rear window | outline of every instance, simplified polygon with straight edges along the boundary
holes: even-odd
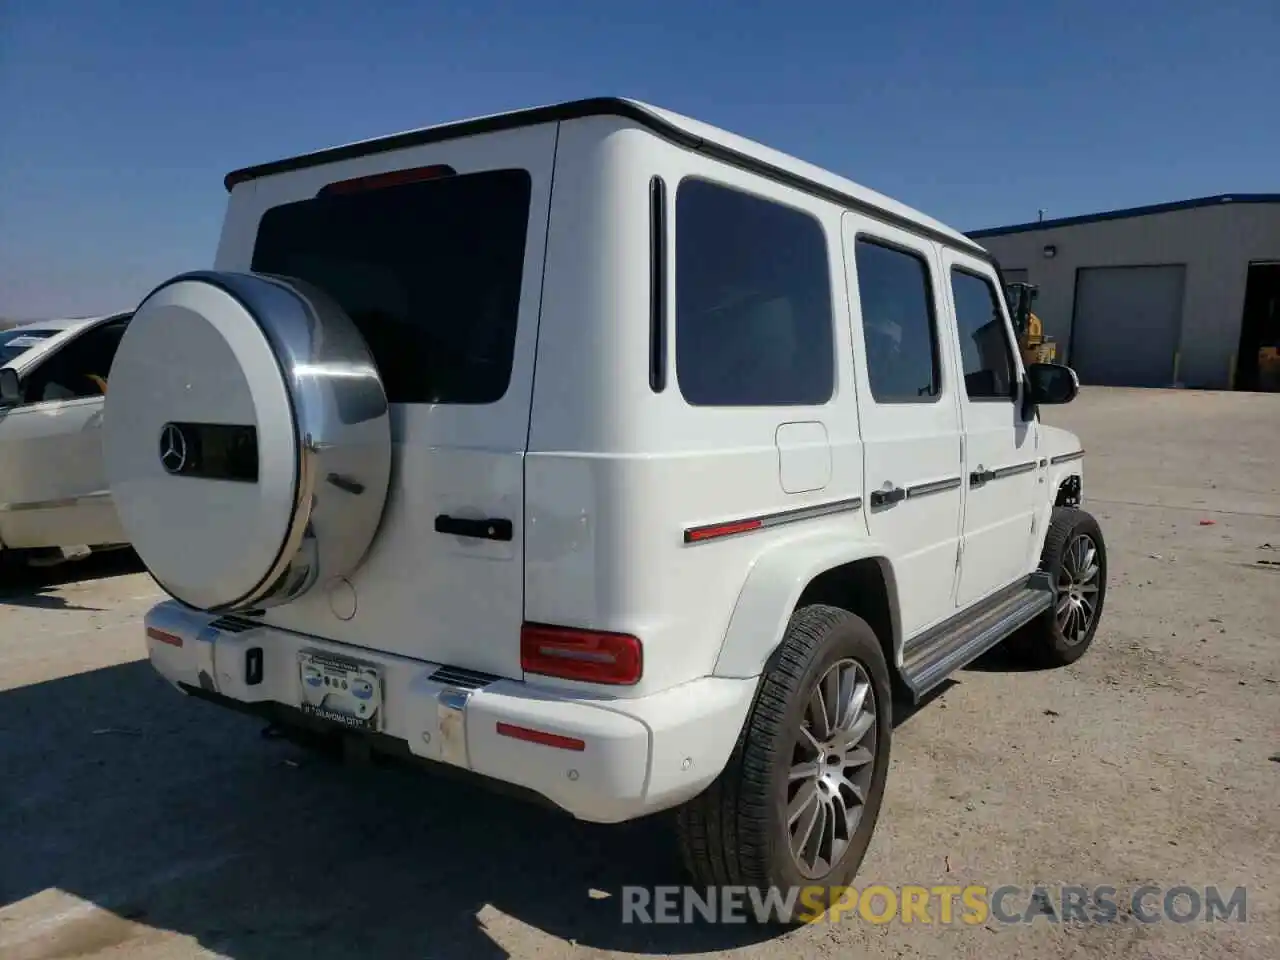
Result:
[[[503,397],[511,377],[531,193],[530,175],[522,170],[498,170],[318,197],[272,208],[261,219],[250,268],[256,272],[288,276],[315,284],[335,298],[357,325],[371,350],[391,403],[491,403]]]
[[[52,330],[26,330],[19,332],[12,331],[6,332],[0,332],[0,366],[8,364],[44,340],[54,335],[60,331]]]

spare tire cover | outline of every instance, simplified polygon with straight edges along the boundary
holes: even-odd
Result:
[[[316,584],[353,574],[375,538],[387,496],[391,462],[391,436],[386,396],[371,354],[352,321],[330,297],[301,281],[266,275],[210,271],[180,275],[155,290],[138,306],[113,361],[103,423],[105,468],[115,505],[133,547],[159,584],[179,601],[196,608],[221,612],[275,606],[300,596]]]

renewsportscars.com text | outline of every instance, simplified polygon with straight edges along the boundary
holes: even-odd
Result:
[[[698,888],[674,886],[645,887],[629,886],[621,888],[622,923],[635,924],[814,922],[860,921],[875,924],[894,923],[951,925],[1058,923],[1106,924],[1131,919],[1142,923],[1245,922],[1247,897],[1245,887],[1145,885],[1123,890],[1107,885],[1020,886],[948,885],[872,885],[862,888],[816,886],[762,889],[742,886]]]

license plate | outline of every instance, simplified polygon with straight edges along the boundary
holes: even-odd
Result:
[[[381,731],[383,719],[383,687],[381,673],[376,666],[325,653],[303,651],[299,655],[300,707],[304,714],[362,730]]]

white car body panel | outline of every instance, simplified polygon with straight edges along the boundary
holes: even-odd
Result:
[[[1011,399],[970,399],[963,387],[963,371],[959,356],[953,354],[952,375],[957,383],[964,436],[963,475],[986,470],[1007,472],[997,481],[964,485],[961,557],[955,604],[959,610],[1027,575],[1027,545],[1035,531],[1032,522],[1041,493],[1038,445],[1040,425],[1037,419],[1023,421],[1021,414],[1021,391]],[[955,267],[985,278],[1000,292],[1001,284],[990,265],[957,251],[943,250],[941,275],[944,299],[956,309],[950,277]],[[999,296],[1006,343],[1018,382],[1022,380],[1022,362],[1003,296]]]
[[[405,743],[412,756],[447,764],[535,791],[582,820],[616,823],[676,805],[702,791],[718,774],[733,747],[757,689],[755,679],[705,677],[644,697],[618,698],[546,688],[535,684],[501,679],[467,695],[464,710],[440,709],[456,689],[433,676],[441,665],[384,652],[357,651],[361,657],[382,669],[387,710],[384,733]],[[302,649],[351,656],[351,648],[268,627],[239,632],[220,630],[214,618],[166,600],[146,614],[148,652],[153,666],[170,682],[204,690],[242,703],[297,704],[301,701],[294,664]],[[585,748],[572,752],[518,741],[496,734],[498,723],[508,723],[557,735],[581,738]],[[271,665],[261,683],[247,686],[240,678],[246,649],[268,646]]]
[[[399,519],[384,528],[352,584],[357,612],[348,621],[334,618],[329,597],[319,590],[265,614],[267,622],[284,629],[321,634],[339,642],[366,646],[374,636],[379,649],[507,677],[521,677],[518,646],[495,639],[518,635],[522,618],[524,514],[522,479],[542,282],[542,269],[556,128],[547,124],[383,155],[374,165],[365,159],[309,171],[307,175],[271,178],[234,190],[216,268],[248,271],[258,224],[266,209],[313,196],[328,182],[424,165],[446,164],[463,174],[473,169],[519,167],[531,173],[532,187],[514,362],[506,394],[495,404],[392,404],[392,437],[400,468],[393,478],[387,510]],[[441,536],[432,526],[441,515],[510,519],[517,534],[509,543]],[[413,589],[405,589],[405,575],[421,573]]]
[[[907,640],[951,615],[962,506],[959,396],[951,361],[952,350],[945,311],[937,310],[942,393],[931,403],[876,402],[869,383],[861,307],[856,306],[850,316],[857,365],[856,386],[860,422],[866,453],[865,465],[868,495],[867,521],[871,535],[886,545],[898,584],[902,636]],[[891,244],[932,264],[936,264],[936,246],[925,239],[854,213],[846,213],[841,221],[846,281],[851,292],[858,289],[854,247],[859,238]],[[874,491],[904,489],[907,499],[882,509],[869,502]],[[936,268],[933,272],[933,303],[944,303]]]
[[[855,514],[847,524],[828,523],[825,528],[795,535],[780,543],[753,563],[735,605],[715,664],[714,676],[752,678],[760,676],[805,588],[817,575],[852,562],[870,559],[880,565],[889,592],[891,611],[900,609],[895,571],[887,557],[889,552],[882,542],[850,533],[849,526],[858,519]],[[901,625],[895,619],[892,627],[894,635],[895,665],[901,662]]]
[[[102,461],[101,430],[104,402],[102,396],[61,400],[46,400],[0,409],[0,546],[14,549],[122,544],[127,540],[111,501]],[[119,315],[26,324],[0,333],[0,341],[22,336],[24,331],[59,329],[56,335],[42,339],[8,364],[24,378],[78,336]]]
[[[777,510],[811,508],[857,499],[862,493],[862,453],[853,395],[841,390],[824,405],[725,409],[687,404],[679,391],[673,357],[668,355],[667,388],[657,395],[650,389],[646,364],[629,360],[649,354],[648,271],[620,271],[618,264],[648,262],[647,184],[653,174],[673,185],[684,175],[708,177],[788,204],[811,214],[830,229],[839,214],[814,198],[674,148],[614,117],[563,122],[558,151],[557,189],[548,244],[547,280],[526,469],[527,551],[525,615],[529,621],[578,625],[644,636],[646,672],[634,693],[641,694],[712,672],[747,569],[777,541],[796,532],[787,526],[750,536],[681,548],[683,529]],[[780,425],[809,424],[821,430],[822,485],[787,494],[782,479],[790,464],[813,458],[811,447],[778,444]],[[837,380],[848,382],[851,366],[847,325],[835,323]],[[837,521],[855,537],[865,536],[865,521],[851,512]],[[843,291],[833,285],[835,318],[844,315]],[[828,244],[829,269],[838,269],[840,248]]]

